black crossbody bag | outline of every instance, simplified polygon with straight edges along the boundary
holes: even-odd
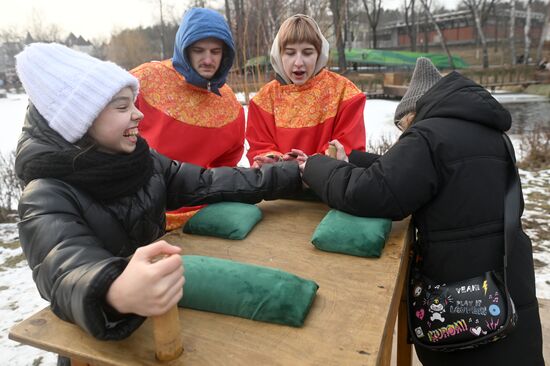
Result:
[[[509,172],[504,205],[504,254],[502,271],[489,271],[476,277],[450,283],[438,283],[423,275],[416,264],[421,260],[417,252],[417,244],[413,250],[413,255],[411,260],[407,296],[409,329],[413,342],[417,345],[435,351],[452,351],[473,348],[503,338],[515,328],[517,321],[517,313],[507,285],[507,263],[515,232],[520,226],[520,185],[513,147],[507,135],[502,134],[507,149],[512,161]]]

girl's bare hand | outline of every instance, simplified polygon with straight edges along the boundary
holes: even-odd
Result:
[[[120,313],[132,313],[147,317],[164,314],[180,300],[183,294],[183,286],[185,281],[183,263],[180,255],[181,249],[162,240],[137,249],[124,271],[112,284],[107,293],[106,299],[109,304]],[[162,259],[158,259],[160,255]]]

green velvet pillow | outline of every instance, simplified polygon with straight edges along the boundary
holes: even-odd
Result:
[[[314,299],[318,286],[314,281],[304,279],[289,273],[276,269],[211,257],[187,255],[183,257],[185,275],[184,294],[178,305],[182,307],[236,316],[255,320],[294,326],[302,326]]]
[[[392,221],[388,219],[360,217],[351,215],[337,210],[331,209],[318,225],[312,237],[312,242],[318,249],[364,257],[380,257],[383,248],[391,230]]]
[[[222,203],[211,204],[203,208],[188,220],[183,228],[183,232],[191,234],[205,235],[237,240],[238,239],[244,239],[252,229],[262,218],[262,212],[256,205],[234,202],[220,202]]]

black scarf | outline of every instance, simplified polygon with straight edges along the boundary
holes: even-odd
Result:
[[[148,144],[144,139],[139,138],[135,150],[129,154],[112,154],[100,152],[94,149],[86,151],[76,148],[57,151],[35,156],[26,163],[22,170],[22,178],[25,184],[36,178],[56,178],[86,191],[96,199],[106,201],[132,194],[138,191],[152,176],[153,164]]]

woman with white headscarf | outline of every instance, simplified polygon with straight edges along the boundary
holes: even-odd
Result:
[[[271,53],[271,63],[276,73],[276,79],[265,85],[250,102],[248,114],[248,124],[246,136],[250,146],[247,156],[251,164],[256,166],[281,160],[291,160],[312,154],[325,152],[329,141],[337,139],[344,145],[346,152],[365,149],[365,131],[363,113],[366,97],[351,81],[344,77],[325,69],[329,54],[329,45],[315,21],[306,15],[298,14],[287,19],[281,26],[272,46]]]

